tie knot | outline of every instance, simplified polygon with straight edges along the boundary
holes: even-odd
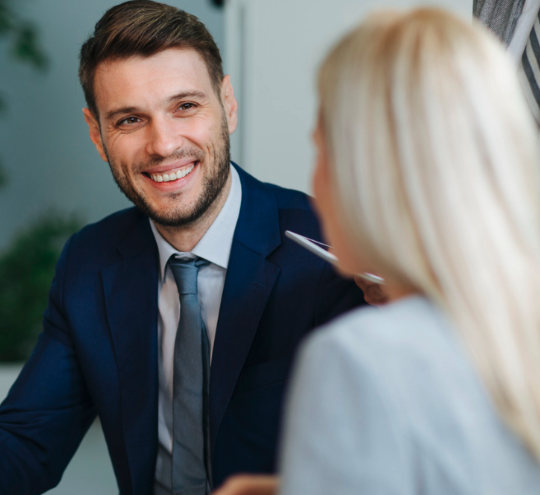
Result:
[[[189,294],[197,294],[198,290],[197,285],[197,280],[198,272],[200,268],[209,264],[208,261],[198,257],[193,259],[184,260],[176,258],[173,254],[169,260],[169,265],[173,273],[178,289],[180,295]]]

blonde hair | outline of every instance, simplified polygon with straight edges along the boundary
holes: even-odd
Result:
[[[540,461],[540,184],[537,134],[531,116],[521,94],[514,67],[495,38],[479,26],[474,26],[440,9],[419,9],[405,13],[387,12],[373,13],[331,51],[320,69],[319,84],[322,123],[327,140],[331,165],[331,189],[340,215],[344,220],[351,245],[398,282],[418,288],[442,307],[454,321],[493,400],[504,419]]]

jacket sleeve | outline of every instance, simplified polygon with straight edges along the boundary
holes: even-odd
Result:
[[[5,495],[30,495],[43,493],[58,484],[63,472],[95,417],[95,410],[86,388],[77,360],[63,303],[64,281],[71,240],[65,246],[57,265],[56,272],[50,291],[48,307],[44,315],[43,330],[33,352],[0,408],[0,494]]]
[[[409,430],[398,412],[404,410],[380,375],[380,370],[370,365],[368,361],[377,360],[377,353],[364,347],[365,355],[371,355],[371,359],[365,359],[350,342],[333,334],[332,329],[325,328],[308,337],[300,351],[287,401],[287,414],[280,461],[281,482],[280,495],[295,495],[299,494],[320,495],[336,494],[345,495],[367,494],[372,495],[412,495],[417,492]]]
[[[316,298],[315,324],[318,326],[322,325],[343,314],[353,309],[362,305],[367,305],[364,299],[362,290],[355,284],[354,280],[340,277],[331,265],[326,262],[322,271]]]

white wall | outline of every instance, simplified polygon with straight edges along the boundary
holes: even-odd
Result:
[[[226,9],[226,43],[227,65],[230,71],[233,84],[239,94],[241,123],[238,134],[234,136],[232,156],[248,171],[262,180],[309,192],[313,153],[310,137],[316,111],[314,85],[316,69],[332,42],[360,21],[363,16],[372,9],[391,6],[405,8],[420,4],[442,5],[470,19],[472,15],[472,0],[433,0],[421,2],[413,0],[317,0],[229,0]]]
[[[95,221],[119,209],[127,207],[129,203],[115,186],[106,163],[100,159],[89,139],[81,110],[86,105],[77,79],[78,51],[96,22],[106,10],[123,0],[13,0],[12,4],[27,18],[37,24],[40,29],[45,50],[50,56],[52,63],[49,71],[43,76],[25,65],[14,62],[7,54],[5,43],[0,44],[0,92],[9,104],[9,111],[0,117],[0,159],[9,176],[9,184],[0,191],[0,250],[5,247],[15,232],[46,209],[53,207],[66,212],[79,212],[88,221]],[[219,45],[223,46],[224,12],[212,6],[208,0],[160,0],[181,8],[199,17],[207,26]]]

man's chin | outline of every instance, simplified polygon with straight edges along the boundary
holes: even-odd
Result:
[[[197,222],[198,219],[193,219],[189,217],[174,217],[152,216],[149,215],[152,221],[157,225],[168,228],[175,228],[186,227],[193,224]]]
[[[127,197],[144,213],[152,219],[155,223],[164,227],[184,227],[194,225],[212,212],[222,194],[230,173],[230,163],[226,160],[215,177],[211,177],[202,182],[201,187],[192,187],[181,193],[173,192],[158,194],[154,191],[148,189],[147,184],[141,185],[139,189],[118,179],[117,184]]]
[[[201,215],[194,215],[193,212],[168,212],[158,211],[147,207],[141,207],[141,205],[137,205],[153,222],[161,226],[168,227],[181,227],[189,225],[197,221]]]

